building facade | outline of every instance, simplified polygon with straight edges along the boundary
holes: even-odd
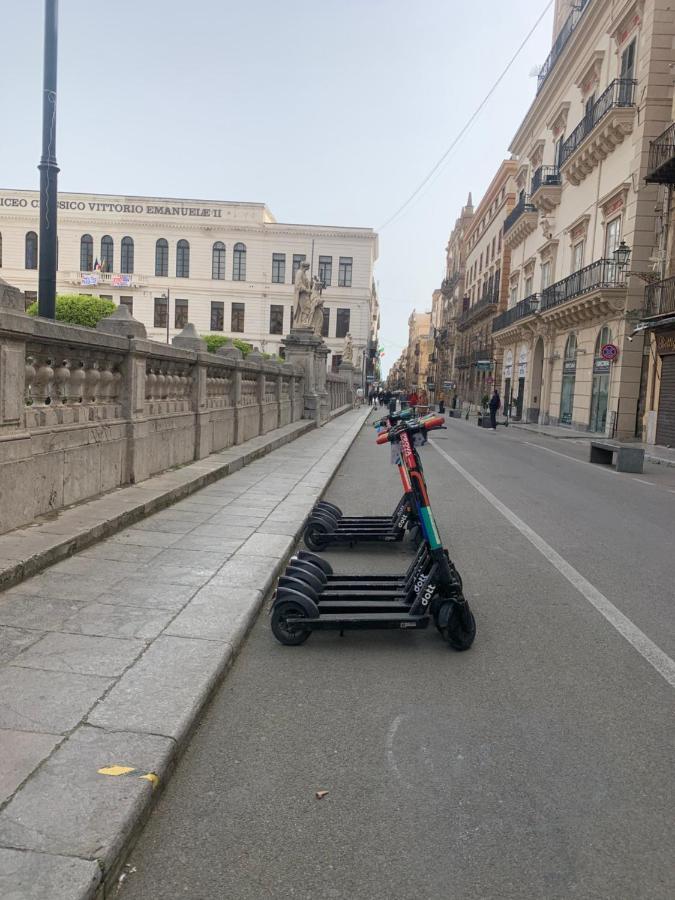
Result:
[[[504,160],[475,211],[463,236],[464,288],[461,309],[457,308],[455,366],[457,373],[457,394],[462,404],[481,405],[483,400],[501,380],[502,349],[492,340],[492,326],[494,318],[507,305],[511,253],[502,236],[515,204],[517,162],[513,160]]]
[[[414,309],[408,320],[409,330],[406,365],[406,390],[410,392],[416,391],[418,395],[428,396],[427,386],[429,377],[429,359],[432,354],[433,346],[433,339],[431,335],[431,312],[418,313]]]
[[[378,341],[379,307],[372,274],[378,251],[377,235],[371,229],[278,223],[264,204],[64,193],[59,195],[57,293],[91,293],[127,305],[154,340],[170,340],[189,320],[201,334],[223,334],[247,340],[263,352],[278,353],[283,335],[290,331],[294,292],[293,278],[302,261],[312,262],[312,273],[324,282],[324,336],[336,369],[347,332],[352,334],[356,365],[365,369],[371,346]],[[37,297],[38,275],[39,193],[30,191],[0,190],[0,276],[26,293],[29,300]]]
[[[656,265],[655,208],[659,200],[657,184],[646,184],[650,141],[658,137],[672,120],[675,17],[670,0],[576,0],[556,0],[553,48],[539,75],[537,95],[509,147],[517,161],[517,204],[504,225],[503,245],[511,254],[507,309],[493,322],[493,337],[503,356],[502,391],[513,412],[527,422],[564,425],[626,439],[643,434],[646,410],[648,362],[644,359],[641,334],[629,340],[641,316],[646,282],[652,281]]]

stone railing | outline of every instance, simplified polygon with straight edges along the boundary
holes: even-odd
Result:
[[[303,418],[306,392],[304,369],[298,365],[268,361],[252,351],[246,359],[232,346],[208,354],[191,325],[169,346],[145,339],[143,327],[122,307],[96,330],[26,316],[15,307],[0,306],[0,533],[27,524],[38,516],[126,484],[136,483],[169,468],[196,460]],[[341,398],[347,384],[339,386],[331,376],[329,396]]]
[[[327,375],[327,385],[329,401],[329,410],[333,412],[347,405],[351,405],[353,401],[353,394],[352,389],[346,378],[330,371]]]

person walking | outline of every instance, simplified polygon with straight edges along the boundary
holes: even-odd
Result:
[[[497,425],[496,419],[497,413],[501,406],[501,400],[497,389],[495,388],[492,396],[489,401],[490,419],[492,431],[496,431]]]

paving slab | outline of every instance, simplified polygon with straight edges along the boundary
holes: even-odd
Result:
[[[22,783],[52,751],[62,739],[61,735],[44,733],[30,732],[8,729],[0,729],[0,747],[2,747],[2,765],[0,769],[0,804],[4,803],[16,790]],[[0,873],[0,886],[3,880]],[[1,897],[6,896],[0,892]]]
[[[10,662],[26,648],[40,639],[43,634],[39,631],[29,630],[0,625],[0,665],[6,663]]]
[[[256,618],[263,600],[263,594],[259,591],[239,591],[220,586],[207,585],[191,600],[185,608],[168,626],[165,633],[169,635],[215,641],[228,641],[234,646],[239,646]]]
[[[157,637],[172,618],[173,611],[162,609],[142,609],[138,607],[106,604],[95,601],[85,606],[73,616],[65,621],[63,625],[64,630],[76,634],[106,636],[122,638],[139,638],[148,641]]]
[[[278,559],[287,556],[292,548],[294,541],[286,535],[272,534],[264,534],[256,533],[249,538],[242,546],[239,552],[242,556],[250,556],[257,557],[263,554],[268,557],[275,557]]]
[[[121,675],[126,669],[146,647],[145,641],[65,633],[48,633],[14,659],[13,666],[109,677]]]
[[[17,593],[17,587],[0,595],[0,625],[12,626],[19,628],[36,631],[36,639],[40,637],[43,630],[57,630],[62,627],[65,621],[85,606],[84,602],[58,598],[52,599]]]
[[[155,641],[132,669],[127,672],[110,692],[89,714],[88,723],[109,731],[129,731],[164,735],[177,740],[183,739],[229,663],[232,655],[232,645],[221,641],[197,640],[178,637],[162,636]]]
[[[71,673],[53,672],[8,666],[0,672],[0,728],[58,734],[63,734],[75,727],[83,718],[96,701],[112,684],[111,679]]]
[[[96,862],[83,860],[70,857],[0,848],[0,897],[6,900],[78,900],[92,897],[101,880],[101,870]]]
[[[178,611],[183,607],[199,588],[199,586],[173,583],[154,580],[150,582],[146,575],[139,575],[124,580],[116,585],[114,589],[99,596],[98,601],[108,605],[134,606],[146,609],[160,609]]]

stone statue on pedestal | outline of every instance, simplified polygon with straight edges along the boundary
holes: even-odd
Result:
[[[296,273],[294,284],[294,306],[293,323],[295,327],[304,326],[312,325],[312,292],[313,286],[309,274],[309,263],[302,262]]]
[[[323,317],[324,301],[322,296],[323,284],[319,278],[315,275],[312,280],[311,300],[312,310],[311,324],[315,335],[320,338],[322,337]]]
[[[348,362],[353,364],[354,358],[354,351],[351,333],[347,333],[345,341],[345,345],[342,354],[342,362]]]

